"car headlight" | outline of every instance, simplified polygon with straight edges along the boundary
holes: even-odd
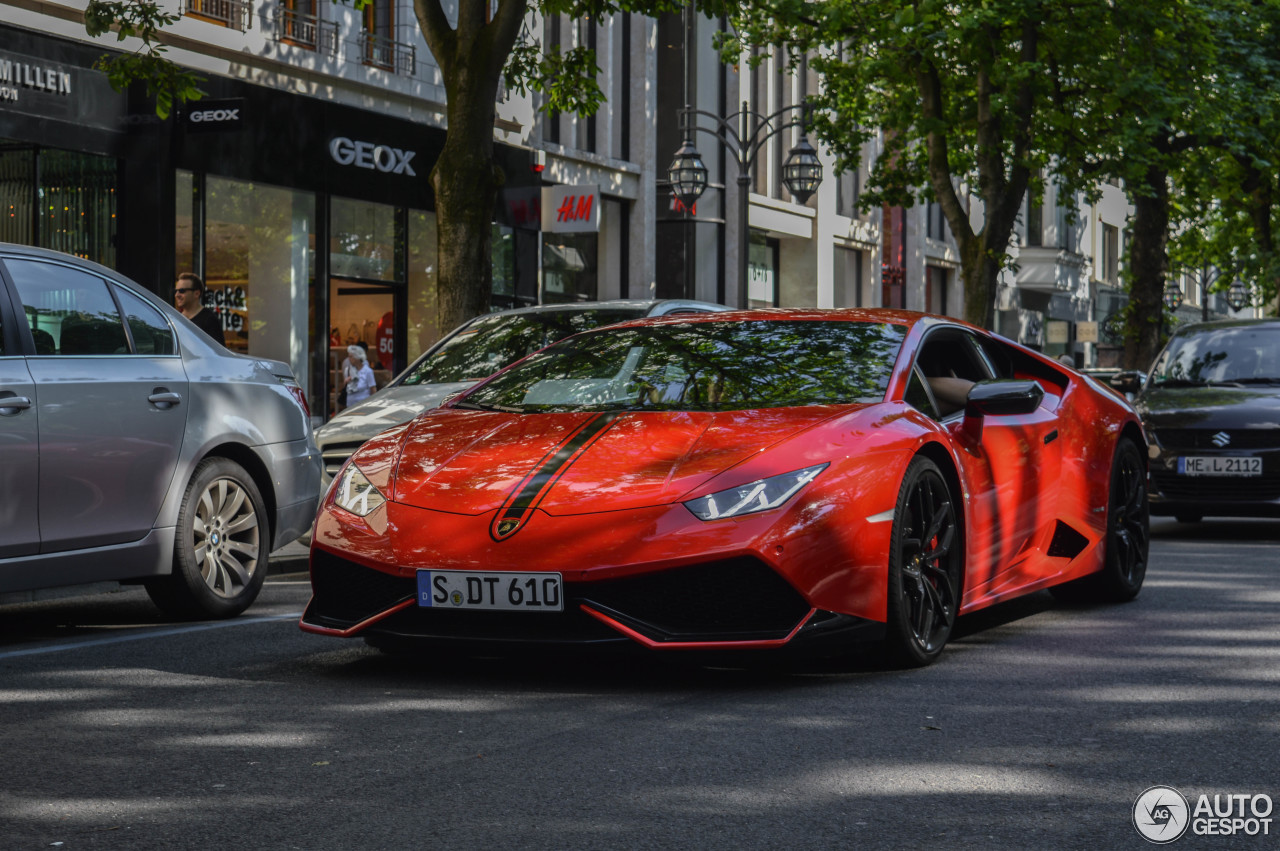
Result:
[[[776,508],[782,505],[826,468],[829,464],[825,463],[764,479],[687,501],[683,503],[695,516],[704,521],[740,516]]]
[[[335,484],[335,504],[347,511],[362,517],[366,517],[385,503],[385,498],[365,476],[354,463],[349,463],[341,473]]]

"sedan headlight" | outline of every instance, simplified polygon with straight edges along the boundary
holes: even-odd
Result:
[[[386,502],[385,498],[365,476],[354,463],[348,463],[335,484],[335,503],[345,510],[361,517],[366,517]]]
[[[705,521],[740,516],[776,508],[782,505],[826,468],[829,464],[825,463],[750,483],[684,502],[685,506],[698,518]]]

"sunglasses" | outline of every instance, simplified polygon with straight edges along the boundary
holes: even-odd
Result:
[[[195,291],[195,288],[176,288],[174,292],[177,294],[182,294]]]

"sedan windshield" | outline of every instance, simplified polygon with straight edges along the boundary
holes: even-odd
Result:
[[[643,316],[646,312],[642,307],[612,308],[552,310],[510,314],[498,314],[482,317],[448,339],[432,353],[415,364],[401,384],[410,385],[478,381],[546,345],[575,333]]]
[[[1268,323],[1252,325],[1234,325],[1193,329],[1175,336],[1157,362],[1151,377],[1156,384],[1170,386],[1196,386],[1222,384],[1259,384],[1280,382],[1280,325]]]
[[[564,341],[534,356],[463,398],[456,406],[521,412],[651,410],[684,411],[721,411],[882,401],[906,330],[897,325],[838,321],[711,321],[599,330]]]

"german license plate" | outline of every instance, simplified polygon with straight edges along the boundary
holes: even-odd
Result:
[[[563,612],[562,576],[558,573],[546,572],[481,572],[438,570],[417,570],[418,601],[418,607],[504,611],[526,611]]]
[[[1221,476],[1255,477],[1262,475],[1262,457],[1195,456],[1178,457],[1177,471],[1180,475],[1195,476]]]

